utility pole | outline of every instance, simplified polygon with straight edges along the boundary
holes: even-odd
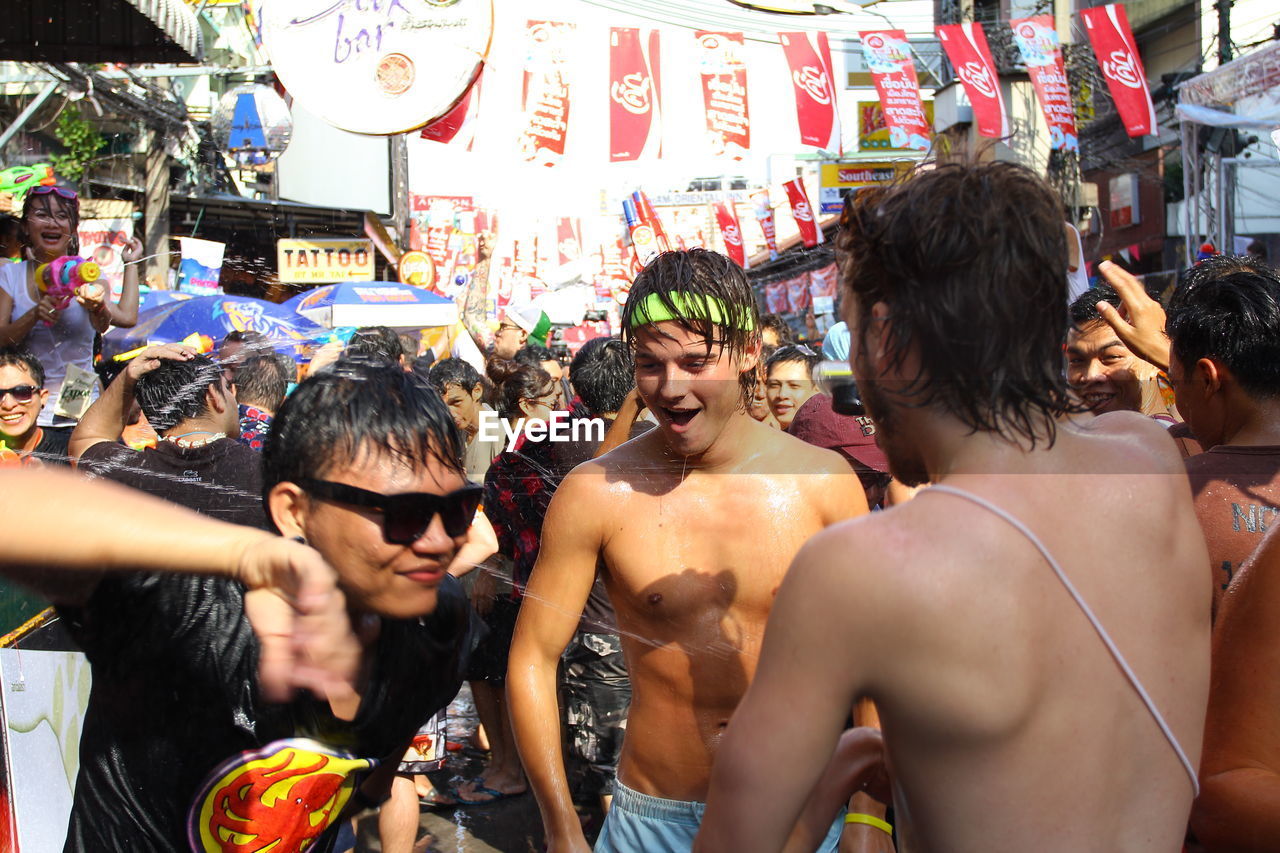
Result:
[[[1228,62],[1232,59],[1232,46],[1230,24],[1230,11],[1232,4],[1232,0],[1217,0],[1215,6],[1218,12],[1218,60],[1219,66]]]
[[[1215,158],[1218,169],[1217,179],[1219,183],[1219,241],[1222,245],[1216,247],[1220,252],[1232,254],[1234,239],[1234,213],[1237,167],[1234,162],[1224,164],[1221,150]],[[1219,67],[1229,62],[1232,57],[1232,45],[1230,23],[1230,12],[1233,0],[1217,0],[1215,5],[1218,12],[1218,59]],[[1233,159],[1238,152],[1232,150],[1229,159]]]

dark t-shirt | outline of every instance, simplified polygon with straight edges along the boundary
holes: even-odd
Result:
[[[1208,545],[1213,582],[1215,613],[1222,594],[1240,566],[1255,550],[1280,510],[1280,446],[1240,446],[1220,445],[1186,460],[1196,511]]]
[[[416,621],[384,621],[372,653],[371,679],[354,722],[340,721],[308,693],[285,705],[265,703],[256,692],[259,645],[243,611],[243,588],[230,580],[178,575],[139,574],[106,577],[83,608],[57,608],[92,665],[93,682],[80,743],[80,765],[65,851],[174,851],[190,849],[189,836],[238,834],[246,850],[294,851],[316,836],[314,853],[330,850],[339,813],[352,787],[374,763],[396,760],[421,724],[456,695],[470,642],[470,608],[455,578],[445,578],[435,613]],[[306,744],[275,744],[289,738],[310,738],[348,754],[352,761],[305,749]]]
[[[67,453],[70,434],[70,429],[57,429],[45,427],[42,431],[42,438],[32,452],[33,457],[40,459],[45,465],[71,465]]]
[[[267,529],[268,525],[261,501],[261,455],[232,439],[224,438],[205,445],[194,447],[180,447],[171,442],[160,441],[155,448],[139,451],[111,442],[101,442],[90,447],[80,458],[78,464],[82,471],[129,486],[224,521]]]

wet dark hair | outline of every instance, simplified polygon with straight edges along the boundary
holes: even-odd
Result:
[[[425,375],[426,381],[442,396],[449,385],[457,386],[470,395],[478,384],[484,390],[484,381],[478,371],[463,358],[444,358],[429,367],[429,372]],[[415,360],[414,369],[418,372],[418,360]]]
[[[274,419],[262,454],[264,500],[277,483],[324,477],[333,467],[352,463],[362,451],[382,452],[418,470],[431,457],[452,471],[464,476],[465,441],[440,397],[421,377],[384,361],[350,358],[338,361],[331,369],[307,378],[288,396]]]
[[[6,243],[11,239],[16,237],[21,245],[21,224],[19,219],[11,214],[4,213],[0,215],[0,244]]]
[[[756,301],[742,268],[726,256],[699,248],[665,252],[652,260],[636,277],[622,311],[622,340],[634,351],[635,345],[633,324],[637,308],[654,293],[663,308],[678,318],[674,321],[682,328],[705,339],[709,350],[714,345],[721,345],[732,355],[740,355],[760,340],[760,321]],[[729,324],[714,322],[704,300],[689,300],[689,311],[677,307],[670,297],[674,293],[718,299],[731,315]],[[744,404],[750,401],[756,381],[755,370],[749,370],[739,375]]]
[[[0,348],[0,367],[11,366],[24,369],[31,374],[34,384],[43,389],[46,379],[45,371],[42,364],[38,358],[28,350],[14,347]]]
[[[760,325],[761,333],[770,329],[776,332],[779,341],[778,346],[782,346],[794,343],[794,334],[791,328],[780,315],[773,313],[767,313],[760,316]]]
[[[797,345],[787,345],[776,348],[767,358],[765,362],[767,375],[772,372],[774,366],[781,363],[797,362],[805,365],[809,373],[822,361],[822,356],[804,343]]]
[[[51,192],[36,194],[29,191],[24,200],[20,221],[19,239],[21,246],[25,249],[31,248],[27,233],[27,224],[32,210],[39,201],[46,200],[51,210],[55,204],[61,209],[67,211],[70,219],[70,240],[67,250],[68,255],[78,255],[80,250],[78,232],[78,225],[80,220],[79,199],[68,199],[63,197],[56,192]]]
[[[489,365],[490,376],[494,379],[496,387],[495,397],[499,414],[506,419],[514,420],[525,416],[519,405],[521,400],[530,400],[549,394],[554,388],[554,381],[548,373],[540,368],[521,364],[512,360],[500,359],[491,359]]]
[[[388,327],[382,326],[372,326],[359,328],[352,336],[343,353],[344,357],[359,356],[381,359],[399,364],[404,355],[403,345],[398,334]]]
[[[1280,276],[1274,268],[1257,257],[1217,255],[1203,260],[1187,271],[1184,281],[1173,293],[1167,311],[1166,330],[1171,340],[1173,355],[1188,371],[1203,357],[1219,360],[1229,369],[1245,392],[1254,397],[1268,398],[1280,394]]]
[[[847,204],[838,238],[843,285],[856,300],[858,316],[865,321],[878,301],[889,307],[886,323],[895,345],[898,365],[913,345],[920,358],[920,373],[896,392],[919,406],[930,406],[954,416],[972,430],[993,432],[1014,443],[1055,440],[1055,417],[1073,409],[1063,367],[1063,348],[1067,326],[1067,254],[1062,203],[1046,182],[1024,167],[1002,161],[972,165],[948,164],[917,173],[887,188],[859,191]],[[855,353],[864,345],[854,341]]]
[[[584,406],[592,416],[617,412],[626,396],[635,385],[634,366],[629,349],[620,339],[611,337],[598,337],[586,342],[574,357],[570,365],[570,383]]]
[[[1097,308],[1098,303],[1104,301],[1119,308],[1121,302],[1117,293],[1109,284],[1099,284],[1086,291],[1069,305],[1069,314],[1071,325],[1078,329],[1103,320]]]
[[[135,397],[148,421],[156,432],[162,434],[185,420],[203,415],[208,411],[207,390],[222,381],[225,374],[222,365],[205,355],[196,355],[185,361],[163,359],[157,368],[139,377],[135,387]]]
[[[275,412],[283,401],[290,380],[280,359],[274,354],[252,356],[239,365],[235,374],[236,397],[239,403],[261,407],[271,412]]]
[[[559,361],[549,348],[533,344],[526,344],[512,356],[514,361],[528,366],[541,367],[542,362],[551,361]]]

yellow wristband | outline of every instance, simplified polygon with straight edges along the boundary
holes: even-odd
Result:
[[[862,824],[871,826],[881,830],[892,836],[893,828],[891,824],[881,819],[870,815],[859,813],[846,813],[845,820],[845,824]]]

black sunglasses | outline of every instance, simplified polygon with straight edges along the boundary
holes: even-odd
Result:
[[[466,533],[481,502],[483,487],[477,484],[469,484],[446,495],[423,493],[406,493],[387,495],[336,482],[304,478],[294,481],[305,491],[317,497],[381,511],[383,515],[383,534],[386,541],[393,544],[409,545],[421,538],[436,515],[440,516],[446,532],[451,537],[458,537]]]
[[[31,385],[21,385],[8,388],[0,389],[0,401],[7,394],[11,394],[18,403],[25,403],[30,402],[39,390],[39,387]]]

